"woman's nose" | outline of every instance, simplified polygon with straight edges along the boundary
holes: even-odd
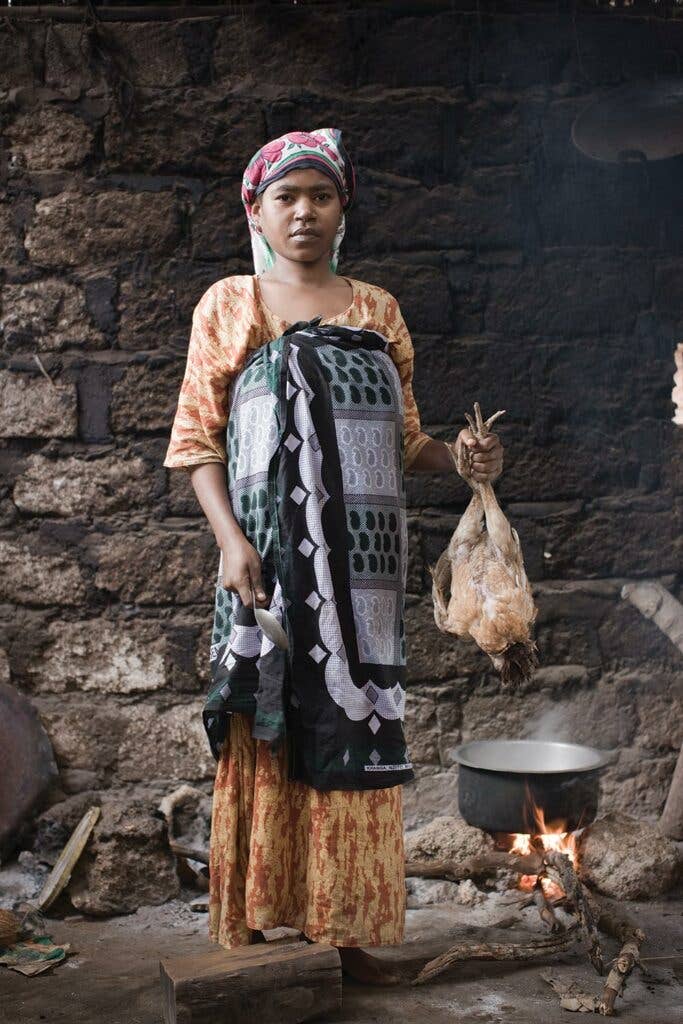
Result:
[[[295,218],[298,220],[308,220],[315,215],[314,206],[310,199],[300,200],[295,209]]]

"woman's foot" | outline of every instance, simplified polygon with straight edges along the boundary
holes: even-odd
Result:
[[[342,971],[359,982],[371,985],[391,985],[400,984],[403,980],[399,974],[379,958],[369,954],[359,947],[338,947],[341,961]]]

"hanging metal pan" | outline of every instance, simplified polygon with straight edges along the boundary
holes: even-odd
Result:
[[[683,155],[683,76],[666,76],[653,81],[641,81],[621,86],[595,101],[579,114],[572,125],[572,141],[583,154],[597,160],[618,163],[630,161],[655,161]]]

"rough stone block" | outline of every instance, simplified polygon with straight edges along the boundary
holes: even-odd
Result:
[[[202,698],[191,704],[182,704],[162,710],[142,703],[124,710],[128,723],[119,748],[119,762],[118,777],[125,782],[145,781],[149,778],[194,781],[215,777],[216,763],[212,756],[201,718],[204,699]]]
[[[158,193],[112,190],[88,195],[73,191],[60,193],[37,202],[34,218],[24,243],[31,260],[38,265],[47,267],[74,266],[127,257],[137,251],[151,254],[171,251],[179,238],[179,225],[173,196],[168,193]]]
[[[76,389],[73,384],[53,384],[41,376],[22,375],[8,371],[0,371],[0,437],[74,437],[77,432],[77,400]]]
[[[251,252],[248,233],[245,229],[243,218],[237,219],[235,215],[235,198],[239,191],[238,185],[234,184],[213,189],[206,194],[196,208],[192,217],[192,254],[195,259],[234,258],[239,254],[247,258]]]
[[[574,254],[570,249],[565,255],[548,258],[543,264],[530,264],[520,268],[498,269],[489,276],[489,299],[486,310],[485,325],[487,330],[509,335],[537,334],[541,336],[593,336],[600,334],[628,332],[633,329],[637,314],[651,305],[652,271],[645,260],[613,253],[610,258]],[[581,367],[584,356],[590,355],[590,345],[583,345]],[[590,377],[586,373],[581,380],[589,383]]]
[[[427,825],[407,835],[405,840],[406,860],[431,861],[443,862],[448,861],[459,863],[491,853],[494,849],[494,841],[487,833],[480,829],[469,825],[459,816],[444,815],[437,817]]]
[[[110,412],[111,428],[115,434],[132,433],[148,430],[170,429],[176,409],[184,371],[183,360],[175,360],[164,365],[153,367],[142,364],[135,364],[126,369],[120,380],[113,385]]]
[[[17,542],[0,540],[0,589],[4,600],[22,604],[47,606],[51,605],[76,606],[84,602],[87,592],[87,585],[78,563],[66,554],[47,554],[35,549],[35,543],[25,544],[17,538]]]
[[[354,53],[359,43],[347,18],[335,11],[297,10],[289,7],[285,9],[274,8],[266,19],[257,11],[246,8],[234,16],[223,16],[216,32],[212,58],[213,80],[218,84],[231,86],[243,76],[252,73],[257,65],[264,80],[274,86],[307,87],[322,83],[326,89],[355,87],[356,72],[351,62],[339,61],[339,53]],[[266,135],[255,143],[254,150],[271,136]],[[290,125],[287,130],[294,130],[297,125]]]
[[[89,538],[88,547],[97,562],[95,586],[116,595],[123,601],[142,605],[193,604],[198,602],[209,604],[213,601],[219,554],[215,541],[206,534],[183,534],[164,530],[151,533],[119,533],[113,536]]]
[[[101,333],[93,324],[85,305],[84,295],[79,288],[65,281],[49,279],[18,285],[6,284],[1,291],[2,309],[0,316],[0,336],[4,337],[6,345],[10,350],[57,351],[69,347],[102,348],[106,343]]]
[[[458,768],[454,767],[446,769],[429,765],[416,767],[416,778],[403,786],[403,810],[404,826],[406,830],[411,830],[429,822],[438,815],[458,815]]]
[[[69,693],[67,697],[38,696],[35,701],[52,744],[58,764],[62,772],[68,770],[93,772],[97,781],[102,782],[117,764],[119,743],[127,722],[115,702],[104,703],[100,700],[94,703],[91,699],[75,693]]]
[[[41,106],[34,110],[22,112],[8,127],[6,133],[15,165],[33,171],[74,168],[80,166],[91,151],[93,137],[91,128],[80,118],[64,110],[50,106]]]
[[[220,274],[215,265],[175,259],[162,261],[150,262],[144,272],[137,271],[130,276],[122,276],[118,297],[119,328],[118,343],[120,348],[134,350],[172,348],[177,356],[186,349],[190,334],[193,309],[201,296],[209,286],[222,277],[250,270],[231,262],[222,265]]]
[[[164,655],[165,651],[165,638],[154,623],[121,623],[101,618],[75,622],[55,620],[47,629],[47,647],[36,658],[30,670],[32,682],[38,692],[94,691],[100,693],[127,694],[148,692],[162,689],[166,683]]]
[[[407,192],[401,190],[373,187],[363,201],[366,205],[371,203],[382,210],[382,216],[366,216],[358,228],[362,233],[362,244],[375,254],[388,251],[450,249],[476,244],[479,248],[512,247],[521,244],[517,192],[519,188],[516,171],[500,172],[494,188],[489,188],[491,182],[477,182],[477,188],[470,185],[458,188],[450,184],[440,185],[428,190],[416,187]]]
[[[11,218],[11,208],[9,204],[5,203],[0,203],[0,261],[5,265],[11,264],[17,261],[19,250],[19,243],[16,232],[13,226]]]
[[[41,455],[32,455],[27,461],[27,467],[18,477],[14,490],[14,502],[22,511],[45,515],[54,514],[63,516],[106,514],[148,505],[152,497],[152,483],[146,463],[141,458],[123,459],[117,455],[86,461],[73,456],[57,460],[49,459]]]
[[[368,9],[365,21],[358,24],[354,41],[356,64],[357,86],[388,84],[395,87],[409,86],[459,86],[470,80],[468,53],[468,29],[460,13],[454,10],[433,14],[429,17],[413,16],[389,10],[378,12]]]
[[[36,69],[34,63],[33,54],[41,53],[45,44],[47,24],[36,21],[31,26],[30,32],[19,32],[8,16],[0,27],[0,89],[8,90],[22,86],[35,84]]]
[[[141,798],[131,800],[129,796],[112,794],[103,799],[101,816],[95,826],[92,837],[76,867],[68,891],[71,900],[78,910],[95,915],[109,915],[134,912],[141,906],[162,904],[178,895],[180,888],[174,856],[169,848],[165,822],[158,817],[155,802]]]
[[[650,750],[638,745],[618,751],[614,761],[606,768],[601,777],[600,807],[607,810],[625,808],[636,817],[656,821],[661,813],[668,793],[678,753],[674,751],[663,752]]]
[[[439,733],[436,709],[436,702],[433,698],[417,695],[413,690],[408,690],[405,708],[405,734],[411,761],[415,764],[439,764],[439,750],[438,745]]]
[[[589,826],[582,837],[580,857],[580,870],[582,877],[601,892],[618,900],[656,899],[673,887],[683,874],[683,859],[674,842],[661,834],[655,827],[619,811],[612,811]]]
[[[246,161],[257,143],[261,127],[261,113],[256,100],[223,93],[220,89],[204,88],[200,91],[150,90],[144,101],[126,122],[126,131],[122,130],[120,115],[114,109],[106,116],[104,133],[105,165],[109,171],[139,171],[146,174],[179,172],[193,175],[218,175],[236,179],[226,194],[222,188],[216,193],[223,196],[218,211],[223,223],[228,216],[235,225],[239,223],[248,245],[248,232],[236,204],[239,199],[241,178]],[[200,259],[224,253],[199,252]]]
[[[631,603],[618,598],[599,624],[599,641],[602,655],[606,662],[615,662],[635,668],[644,664],[668,666],[672,666],[679,671],[683,671],[683,655],[659,629],[642,615]]]

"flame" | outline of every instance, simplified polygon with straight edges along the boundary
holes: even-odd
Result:
[[[509,851],[521,855],[531,854],[540,844],[544,850],[555,850],[567,855],[575,868],[578,862],[578,846],[576,834],[565,831],[566,822],[562,820],[547,822],[542,808],[536,804],[531,793],[527,788],[528,805],[532,812],[535,829],[534,834],[516,833],[511,834],[512,844]],[[540,883],[547,898],[555,899],[564,895],[562,889],[550,879],[542,878]],[[537,885],[538,875],[521,875],[519,887],[526,891],[530,891]]]

